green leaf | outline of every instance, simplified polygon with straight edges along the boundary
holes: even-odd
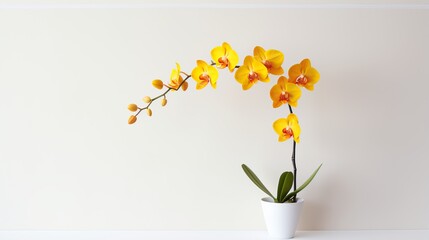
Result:
[[[271,197],[275,200],[276,200],[274,196],[273,196],[263,184],[252,170],[244,164],[242,164],[242,167],[244,171],[251,181],[260,189],[265,193]]]
[[[285,198],[286,194],[287,195],[291,188],[293,184],[293,173],[291,172],[284,172],[280,177],[278,185],[277,195],[277,199],[280,203],[281,201],[281,199]]]
[[[299,188],[292,192],[286,195],[287,196],[283,199],[279,199],[279,201],[284,202],[288,201],[290,199],[306,187],[313,179],[321,167],[322,165],[321,163],[320,165],[313,173]]]

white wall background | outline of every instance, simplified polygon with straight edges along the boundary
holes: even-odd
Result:
[[[192,80],[188,91],[169,94],[167,108],[155,106],[153,118],[143,117],[133,127],[126,124],[129,113],[126,108],[130,102],[141,103],[142,96],[158,94],[149,83],[156,78],[167,79],[177,60],[184,70],[190,72],[198,59],[209,60],[211,49],[226,40],[236,49],[242,60],[257,45],[284,51],[286,68],[308,56],[322,76],[313,93],[305,91],[296,110],[302,126],[302,141],[296,149],[300,183],[323,161],[323,167],[314,181],[301,195],[306,201],[300,229],[429,229],[428,126],[429,5],[405,5],[406,1],[393,1],[402,5],[340,5],[281,5],[280,0],[256,6],[223,3],[216,8],[192,4],[179,7],[152,5],[103,5],[96,1],[91,2],[99,5],[79,5],[27,5],[21,2],[5,1],[0,10],[0,214],[0,230],[32,229],[161,230],[227,230],[264,229],[259,199],[264,196],[245,176],[240,167],[243,162],[252,167],[274,192],[280,172],[290,169],[291,142],[279,143],[271,127],[273,121],[286,115],[287,108],[272,109],[268,93],[276,77],[268,84],[259,84],[245,93],[230,73],[222,72],[216,91],[209,88],[197,92]]]

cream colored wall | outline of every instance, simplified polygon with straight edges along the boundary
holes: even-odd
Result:
[[[153,118],[143,117],[133,126],[127,126],[127,103],[140,102],[143,96],[157,94],[149,82],[156,78],[167,79],[177,60],[185,71],[191,72],[197,58],[209,60],[210,49],[228,40],[243,59],[257,45],[284,51],[286,68],[306,57],[310,57],[322,76],[314,92],[304,92],[296,112],[301,117],[302,141],[296,149],[300,183],[323,161],[323,167],[314,181],[301,195],[306,201],[300,229],[429,229],[428,151],[429,147],[428,111],[429,15],[428,5],[401,5],[396,10],[384,5],[360,7],[356,5],[305,8],[286,5],[280,8],[248,8],[244,5],[214,9],[190,5],[180,8],[139,6],[105,8],[102,4],[91,8],[64,6],[51,9],[46,5],[40,9],[23,4],[20,9],[10,9],[9,1],[4,1],[0,8],[0,229],[74,229],[199,230],[222,229],[239,230],[264,228],[259,199],[265,195],[254,187],[241,170],[240,164],[245,163],[252,167],[273,192],[280,172],[290,169],[291,142],[278,143],[271,127],[273,121],[286,115],[287,109],[272,109],[268,93],[276,77],[268,84],[259,84],[245,93],[230,73],[221,72],[217,90],[196,91],[192,81],[188,91],[169,94],[167,107],[153,106]]]

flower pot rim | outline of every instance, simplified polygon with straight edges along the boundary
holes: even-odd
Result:
[[[280,203],[275,203],[273,199],[270,197],[265,197],[260,200],[264,203],[280,204],[296,204],[304,202],[304,199],[302,198],[297,198],[297,201],[293,203],[288,202]]]

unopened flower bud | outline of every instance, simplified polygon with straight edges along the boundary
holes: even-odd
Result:
[[[161,102],[161,105],[164,106],[167,104],[167,99],[165,98],[163,98]]]
[[[133,112],[137,111],[138,108],[136,104],[129,104],[128,106],[128,110],[132,111]]]
[[[148,116],[152,116],[152,110],[148,108],[147,110],[147,114]]]
[[[153,79],[152,84],[153,86],[158,89],[162,89],[163,87],[163,81],[158,79],[154,80]]]
[[[182,87],[182,90],[185,91],[187,90],[188,86],[188,82],[184,82],[181,87]]]
[[[132,124],[136,122],[137,118],[135,115],[131,115],[128,120],[128,124]]]
[[[149,96],[145,96],[143,99],[144,102],[146,103],[150,103],[151,102],[151,98]]]

